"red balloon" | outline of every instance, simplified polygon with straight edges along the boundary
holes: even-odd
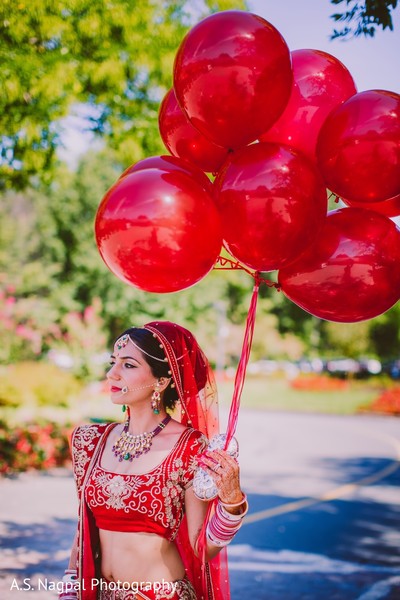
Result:
[[[122,174],[120,178],[135,172],[147,169],[154,169],[167,172],[177,171],[185,173],[194,179],[212,195],[213,193],[213,184],[204,172],[192,164],[184,160],[174,156],[164,155],[159,156],[151,156],[130,165]]]
[[[240,147],[255,140],[272,125],[284,110],[290,95],[292,76],[290,52],[283,37],[269,22],[254,14],[240,11],[223,11],[207,17],[190,30],[183,40],[176,55],[174,67],[174,88],[178,102],[194,127],[219,146],[232,149]]]
[[[301,151],[312,159],[316,160],[315,153],[318,135],[322,125],[331,110],[342,103],[357,92],[352,76],[345,66],[334,56],[319,50],[301,49],[292,52],[293,81],[290,99],[282,115],[268,131],[261,136],[261,141],[283,143]]]
[[[220,252],[222,240],[219,215],[212,198],[200,184],[185,172],[176,170],[167,171],[153,168],[134,172],[120,179],[105,195],[98,209],[95,224],[96,241],[101,255],[108,268],[121,280],[145,291],[162,293],[178,291],[190,287],[206,275],[212,268]]]
[[[304,156],[286,146],[274,144],[260,143],[251,145],[235,152],[215,180],[215,199],[221,215],[223,230],[224,245],[233,256],[241,262],[257,271],[270,271],[278,269],[294,260],[312,242],[325,218],[327,210],[327,194],[321,178],[314,164]]]
[[[329,213],[322,229],[316,240],[297,261],[279,271],[278,279],[284,293],[292,301],[306,311],[319,318],[338,322],[355,322],[373,318],[383,313],[396,303],[400,297],[400,231],[390,219],[372,211],[361,208],[345,208]]]
[[[365,208],[369,210],[372,210],[388,217],[393,217],[400,216],[400,195],[399,195],[387,200],[374,203],[364,203],[351,201],[344,199],[341,200],[348,206],[353,207]]]
[[[339,196],[351,201],[366,203],[382,201],[400,195],[400,95],[393,92],[382,90],[371,90],[356,94],[331,112],[322,126],[317,143],[317,158],[328,188]]]
[[[159,130],[163,141],[167,149],[174,155],[182,158],[195,165],[204,171],[211,172],[217,172],[228,155],[228,149],[218,146],[209,140],[192,125],[182,111],[178,103],[173,89],[167,93],[162,102],[159,113]]]

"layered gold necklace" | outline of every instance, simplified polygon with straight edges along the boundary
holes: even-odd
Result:
[[[152,445],[153,438],[157,435],[164,429],[171,419],[171,415],[167,415],[164,420],[159,423],[154,430],[135,435],[132,434],[128,431],[129,427],[129,418],[126,422],[123,431],[116,441],[112,448],[115,457],[117,457],[120,463],[124,460],[129,460],[130,462],[149,451]]]

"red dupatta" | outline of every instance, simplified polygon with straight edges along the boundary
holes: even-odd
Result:
[[[191,333],[182,327],[170,322],[153,322],[143,326],[156,336],[162,345],[172,371],[172,376],[179,395],[181,410],[180,418],[181,422],[200,430],[209,439],[219,431],[217,395],[216,387],[212,371],[207,359]],[[189,542],[186,520],[182,523],[177,540],[177,544],[188,575],[194,585],[199,598],[206,600],[230,600],[227,552],[224,548],[211,562],[205,563],[206,535],[206,526],[216,500],[209,504],[206,519],[199,537],[199,553],[202,559],[197,559],[194,555]],[[227,437],[225,447],[227,447],[236,430],[241,397],[252,344],[255,322],[259,287],[262,280],[258,273],[253,273],[254,285],[246,323],[242,349],[235,379],[233,396],[226,430]]]
[[[193,334],[186,329],[174,323],[162,321],[155,321],[145,325],[144,328],[152,332],[159,341],[163,348],[170,367],[173,381],[176,387],[179,399],[179,414],[177,418],[182,423],[199,430],[209,439],[219,432],[219,424],[217,390],[212,370],[205,355],[199,346]],[[186,517],[183,518],[176,540],[177,546],[189,578],[195,588],[199,600],[230,600],[227,554],[226,549],[222,550],[214,559],[207,563],[202,559],[196,557],[190,544],[188,534]],[[199,554],[204,557],[205,536],[200,536]]]
[[[186,329],[176,324],[165,321],[154,321],[143,326],[158,339],[164,350],[179,398],[179,413],[177,417],[180,422],[199,430],[209,439],[219,432],[217,391],[211,367],[193,335]],[[78,444],[76,451],[78,458],[84,445],[87,458],[83,467],[81,457],[74,462],[74,471],[80,493],[78,574],[82,585],[80,600],[95,600],[97,591],[92,584],[96,577],[94,549],[98,546],[98,532],[90,511],[86,505],[83,492],[84,485],[112,426],[89,426],[77,429],[86,432],[97,431],[100,438],[95,444],[88,442]],[[189,578],[194,586],[199,600],[230,600],[227,555],[225,548],[212,560],[205,564],[205,523],[200,539],[199,552],[203,559],[196,558],[189,542],[186,517],[183,518],[176,540],[177,546]],[[227,436],[229,441],[234,433],[237,421],[240,399],[251,343],[259,282],[256,281],[249,313],[242,353],[235,384],[235,391],[228,423]],[[208,516],[212,510],[210,502]]]
[[[74,430],[71,441],[73,468],[74,475],[77,487],[79,505],[78,520],[76,566],[78,577],[78,600],[97,600],[97,587],[96,582],[98,575],[96,571],[96,555],[100,548],[99,535],[94,518],[86,503],[84,491],[86,483],[111,430],[117,423],[109,424],[87,425],[78,427]]]

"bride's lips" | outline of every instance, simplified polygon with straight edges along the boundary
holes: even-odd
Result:
[[[121,392],[121,388],[115,386],[111,386],[110,390],[112,394],[113,393]]]

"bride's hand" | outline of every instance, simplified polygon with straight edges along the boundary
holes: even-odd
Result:
[[[228,454],[226,451],[218,449],[219,450],[206,451],[198,460],[200,466],[206,470],[213,480],[217,488],[219,497],[222,503],[231,504],[235,504],[240,503],[244,495],[240,488],[239,467],[237,460]]]

